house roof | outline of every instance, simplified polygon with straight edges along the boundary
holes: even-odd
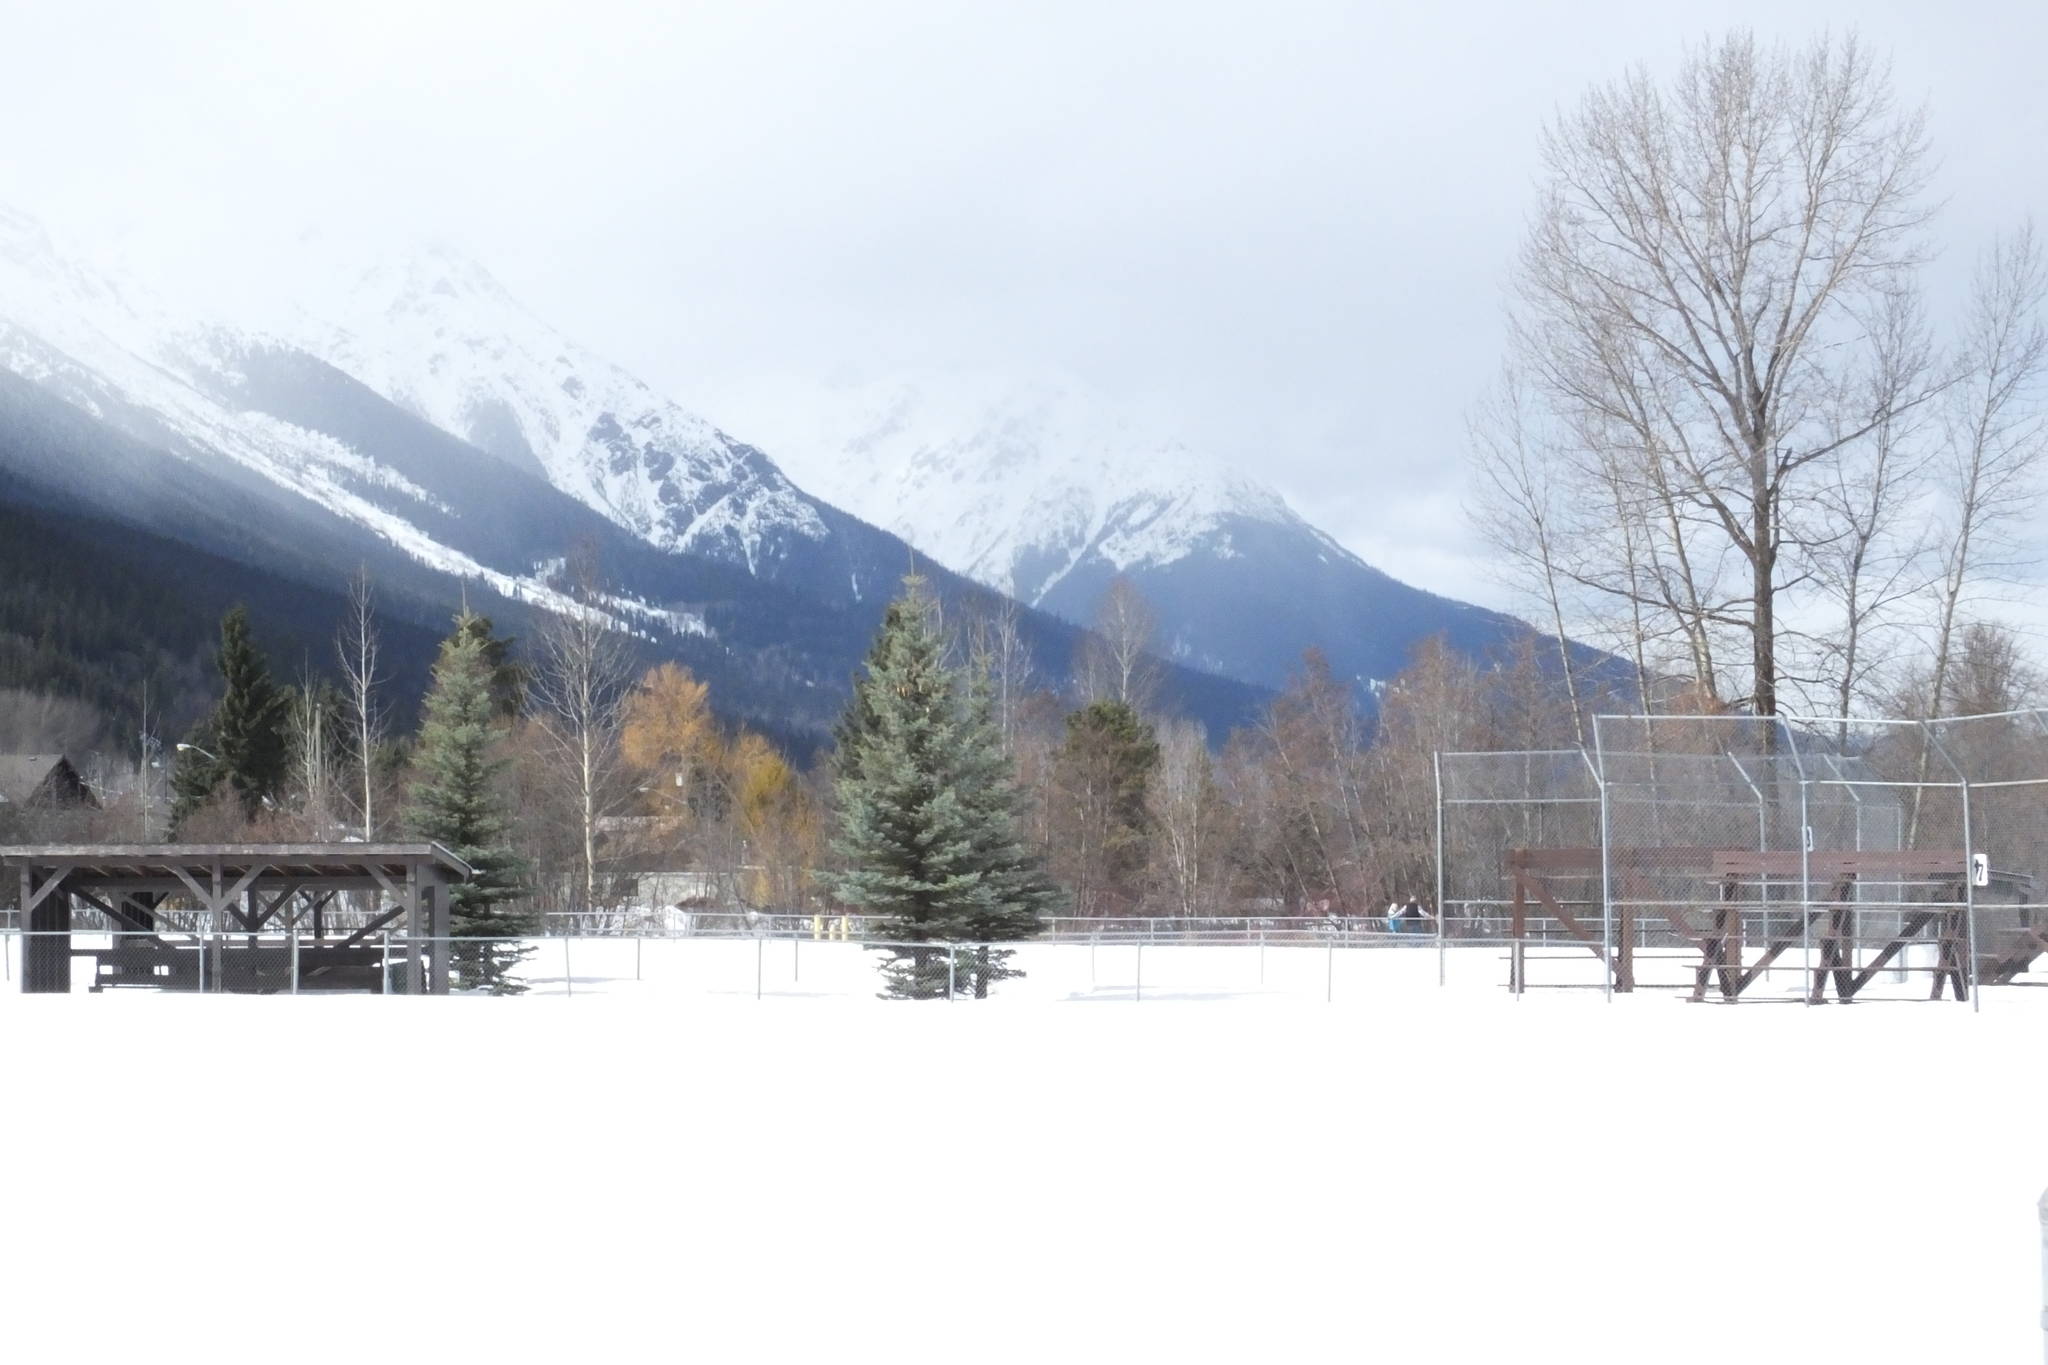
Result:
[[[83,782],[62,753],[38,754],[0,754],[0,801],[26,803],[41,794],[50,778],[61,769],[69,771],[69,787],[83,790]]]

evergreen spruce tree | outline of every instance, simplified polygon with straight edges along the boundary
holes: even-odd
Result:
[[[951,952],[930,944],[1015,939],[1033,931],[1052,893],[1016,839],[1013,816],[1017,798],[988,702],[947,666],[934,604],[920,578],[911,577],[903,596],[891,604],[840,728],[835,772],[841,822],[834,846],[848,866],[828,881],[840,901],[881,919],[878,937],[911,947],[885,947],[885,994],[906,999],[945,995]],[[984,995],[992,981],[1016,974],[1000,949],[965,962],[975,994]]]
[[[1065,897],[1022,840],[1024,792],[1016,782],[1013,763],[1003,744],[992,682],[985,670],[970,669],[966,686],[964,719],[959,750],[960,788],[967,803],[973,840],[973,859],[991,893],[985,906],[965,917],[963,938],[978,944],[968,964],[974,996],[985,999],[993,982],[1022,974],[1008,964],[1012,953],[989,944],[1031,937],[1040,931],[1045,917],[1059,912]]]
[[[1150,782],[1162,759],[1154,730],[1129,704],[1115,700],[1098,700],[1067,715],[1066,737],[1055,759],[1056,780],[1063,798],[1054,823],[1062,833],[1069,878],[1083,915],[1128,911],[1142,896],[1151,840]]]
[[[524,707],[528,680],[525,668],[514,656],[515,637],[496,635],[492,619],[469,611],[465,608],[458,618],[457,630],[473,639],[482,651],[488,668],[492,701],[496,714],[507,719],[516,718]]]
[[[524,894],[522,864],[505,841],[509,821],[497,798],[495,781],[507,761],[492,752],[497,735],[497,706],[488,624],[465,611],[439,652],[417,742],[405,821],[411,834],[443,845],[471,866],[474,876],[451,890],[451,932],[458,941],[450,956],[460,987],[509,994],[525,989],[508,975],[527,950],[504,939],[534,932],[534,917],[516,903]]]
[[[225,783],[233,792],[245,817],[253,818],[281,793],[288,775],[291,755],[289,735],[290,694],[273,683],[265,660],[251,639],[246,609],[238,604],[223,616],[215,664],[223,683],[223,694],[210,717],[197,728],[182,750],[174,779],[174,823],[183,820]]]
[[[171,778],[172,803],[170,814],[170,827],[174,834],[195,811],[204,806],[222,783],[222,767],[214,756],[216,742],[209,719],[194,726],[176,748]]]

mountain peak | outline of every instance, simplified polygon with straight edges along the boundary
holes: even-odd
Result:
[[[446,239],[425,239],[398,253],[357,268],[348,287],[356,315],[409,313],[436,316],[463,322],[483,322],[476,315],[478,309],[523,311],[493,274],[465,251]]]
[[[37,218],[0,200],[0,257],[25,264],[33,260],[54,260],[56,254],[46,229]]]
[[[422,240],[341,273],[338,288],[307,301],[283,326],[287,339],[424,420],[548,481],[663,550],[714,549],[756,566],[770,543],[787,534],[816,539],[825,533],[818,511],[759,451],[733,441],[704,418],[666,399],[621,368],[579,347],[521,305],[487,269],[449,241]]]
[[[914,375],[832,390],[820,401],[782,408],[783,426],[771,443],[802,483],[852,511],[902,534],[940,562],[1029,602],[1043,601],[1072,568],[1093,558],[1116,571],[1169,564],[1224,536],[1223,523],[1238,518],[1294,526],[1302,523],[1275,490],[1192,448],[1168,423],[1056,373],[1015,380]]]

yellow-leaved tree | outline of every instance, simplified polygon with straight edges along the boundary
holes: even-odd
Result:
[[[705,785],[718,779],[722,746],[708,703],[708,686],[676,663],[663,663],[648,671],[627,699],[621,743],[623,756],[639,775],[649,814],[687,829],[704,811]]]

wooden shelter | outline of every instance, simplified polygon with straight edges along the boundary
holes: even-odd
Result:
[[[254,992],[288,989],[388,989],[387,968],[397,965],[404,993],[446,994],[449,984],[449,890],[472,870],[445,848],[431,843],[327,843],[282,845],[81,845],[0,848],[0,884],[17,887],[16,922],[23,935],[21,990],[26,994],[70,991],[73,957],[95,958],[95,984]],[[376,908],[353,928],[329,930],[329,909],[340,895],[364,893]],[[81,910],[96,911],[113,932],[111,948],[74,946],[74,916]]]

